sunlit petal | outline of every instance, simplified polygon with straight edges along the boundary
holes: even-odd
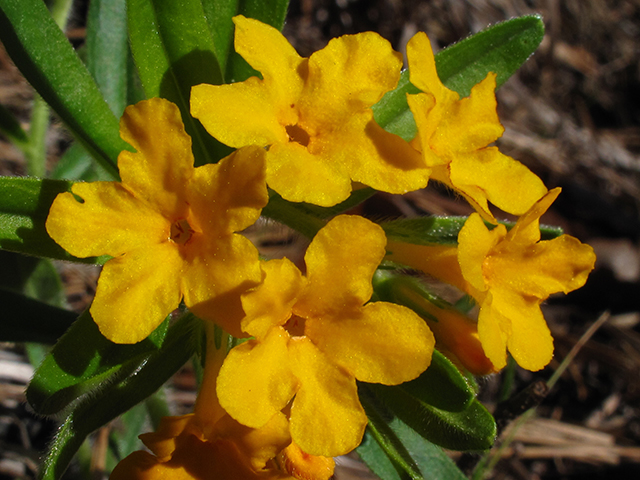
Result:
[[[300,387],[291,408],[290,427],[292,438],[304,451],[312,455],[335,456],[346,454],[359,445],[368,420],[358,398],[355,379],[341,368],[329,362],[322,352],[316,348],[308,338],[300,337],[290,341],[291,365],[295,376],[300,380]]]
[[[184,266],[180,280],[185,303],[194,313],[202,318],[211,320],[223,327],[226,331],[238,337],[247,336],[241,331],[240,323],[244,315],[240,298],[241,294],[259,284],[262,279],[262,273],[258,259],[257,249],[248,239],[238,234],[233,234],[215,241],[203,235],[194,235],[185,252]]]
[[[306,334],[333,362],[342,366],[360,381],[393,385],[414,379],[429,366],[435,341],[433,335],[424,321],[413,311],[403,306],[382,302],[376,302],[366,305],[361,311],[350,313],[346,312],[338,318],[325,316],[306,321]]]
[[[287,348],[289,336],[282,328],[273,328],[262,341],[250,340],[232,349],[219,372],[217,391],[221,406],[236,420],[244,425],[254,428],[261,428],[288,403],[295,393],[297,386],[297,381],[292,372],[293,365]]]
[[[263,263],[263,268],[265,275],[263,283],[258,287],[242,295],[242,303],[246,316],[242,323],[242,330],[259,339],[263,338],[272,327],[284,325],[291,318],[293,306],[306,282],[301,273],[290,260],[285,258],[280,260],[273,260]]]
[[[137,153],[122,151],[118,159],[118,166],[122,181],[137,197],[146,201],[166,217],[181,218],[188,207],[185,202],[185,186],[192,174],[194,161],[191,149],[191,139],[185,131],[178,107],[169,101],[159,98],[153,98],[126,108],[120,122],[120,131],[122,138],[136,149]]]
[[[312,154],[303,146],[295,142],[273,144],[267,154],[267,184],[288,200],[294,202],[304,201],[322,206],[331,206],[347,199],[351,191],[351,180],[338,160],[332,157],[329,162],[324,156]]]
[[[198,119],[209,133],[224,144],[237,148],[249,145],[265,146],[278,142],[288,142],[288,137],[284,125],[279,122],[279,105],[260,79],[253,77],[243,82],[223,85],[213,85],[203,84],[192,87],[191,96],[191,114]]]
[[[308,79],[304,86],[300,108],[301,115],[300,122],[304,127],[314,131],[325,130],[333,130],[353,114],[367,109],[379,101],[386,92],[394,88],[399,80],[402,63],[402,55],[392,50],[390,42],[373,32],[366,32],[353,35],[345,35],[331,40],[325,48],[310,55],[308,67]]]
[[[110,260],[105,264],[99,279],[95,297],[90,310],[93,318],[104,336],[116,343],[136,343],[147,337],[179,304],[181,298],[180,287],[180,279],[183,262],[175,245],[166,242],[143,249],[137,249]]]
[[[215,238],[221,233],[234,232],[242,230],[253,224],[259,217],[261,208],[265,206],[268,200],[268,194],[265,181],[265,150],[260,147],[246,147],[236,151],[216,164],[205,165],[196,169],[186,195],[194,217],[198,220],[202,232]]]
[[[314,238],[305,255],[307,270],[308,285],[295,307],[294,312],[304,317],[317,316],[329,312],[337,312],[341,310],[360,307],[371,297],[372,291],[371,278],[385,254],[386,237],[382,228],[359,216],[340,215],[329,222]]]
[[[156,211],[152,210],[147,203],[141,201],[119,183],[113,182],[103,182],[83,183],[73,184],[72,193],[59,194],[52,204],[46,224],[47,232],[56,242],[72,254],[79,257],[97,256],[106,254],[116,257],[131,249],[144,248],[166,241],[170,233],[170,222]]]

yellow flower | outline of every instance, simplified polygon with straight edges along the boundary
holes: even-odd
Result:
[[[397,85],[402,64],[401,55],[392,50],[389,42],[372,32],[335,38],[323,49],[306,58],[300,57],[279,31],[256,20],[235,16],[235,49],[251,66],[262,74],[262,80],[254,76],[243,82],[227,85],[199,85],[192,88],[191,112],[215,138],[228,145],[237,148],[247,145],[269,146],[267,157],[267,184],[288,200],[298,202],[302,201],[324,206],[333,206],[349,197],[353,180],[389,193],[404,193],[426,186],[429,172],[420,156],[402,139],[385,131],[375,123],[371,108],[385,93]]]
[[[507,348],[521,367],[535,372],[548,364],[553,355],[553,341],[539,305],[552,294],[559,292],[567,293],[583,286],[595,262],[595,255],[591,247],[568,235],[563,235],[548,241],[540,241],[539,219],[561,192],[558,188],[549,192],[526,212],[509,232],[501,223],[490,231],[479,215],[474,213],[468,219],[458,235],[458,247],[433,247],[393,243],[391,259],[412,266],[461,288],[475,298],[479,305],[478,334],[485,353],[497,370],[505,367]]]
[[[177,106],[165,100],[154,98],[126,108],[120,124],[121,137],[136,149],[136,153],[121,151],[118,162],[122,182],[75,183],[71,193],[60,194],[53,203],[46,224],[49,235],[66,250],[79,257],[109,255],[113,257],[104,266],[90,311],[104,336],[117,343],[136,343],[150,334],[171,311],[178,307],[181,300],[198,315],[219,322],[227,331],[240,334],[239,321],[243,315],[238,294],[260,282],[261,272],[256,249],[247,239],[236,233],[254,223],[268,199],[265,182],[263,149],[256,147],[239,150],[218,163],[194,168],[190,137],[186,134]]]
[[[284,415],[273,418],[271,422],[261,429],[256,430],[245,427],[232,420],[228,415],[220,419],[212,433],[205,435],[194,414],[178,417],[163,417],[157,432],[140,435],[141,440],[152,451],[153,455],[145,451],[137,451],[129,455],[118,464],[110,476],[111,480],[160,480],[164,479],[187,480],[235,480],[284,479],[293,480],[293,477],[268,462],[288,444],[287,420]]]
[[[166,479],[187,480],[277,480],[328,480],[333,473],[334,463],[332,459],[309,456],[292,444],[285,415],[279,412],[275,415],[260,429],[253,429],[242,425],[234,420],[221,408],[216,395],[217,378],[225,353],[224,349],[216,349],[213,325],[207,325],[207,354],[202,385],[196,401],[195,413],[179,417],[163,417],[157,432],[140,435],[140,439],[154,454],[142,451],[134,452],[117,465],[110,478],[114,480],[162,480]]]
[[[481,83],[474,86],[469,97],[461,99],[457,93],[446,88],[439,79],[429,40],[423,32],[419,32],[407,44],[407,53],[411,82],[425,93],[408,96],[408,103],[417,124],[418,134],[413,143],[421,150],[427,166],[433,168],[431,177],[447,185],[462,194],[487,221],[497,223],[488,207],[488,201],[507,212],[518,215],[522,214],[547,192],[543,182],[525,166],[500,152],[496,146],[488,146],[499,138],[504,130],[497,117],[495,93],[496,75],[490,72]]]
[[[241,296],[246,315],[242,323],[243,330],[256,338],[234,348],[225,360],[218,381],[218,396],[224,409],[242,424],[259,428],[290,403],[290,428],[293,441],[306,452],[316,455],[333,456],[348,453],[360,443],[368,419],[358,399],[356,380],[394,385],[416,378],[430,363],[434,339],[424,321],[408,308],[384,302],[366,303],[372,296],[371,278],[385,253],[386,238],[381,228],[361,217],[343,215],[333,219],[314,238],[305,255],[306,277],[287,259],[266,262],[264,268],[266,275],[263,285]]]

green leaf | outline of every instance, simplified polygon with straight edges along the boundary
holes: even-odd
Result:
[[[416,218],[406,219],[401,219],[381,224],[381,225],[390,241],[391,240],[420,245],[434,245],[457,246],[457,238],[460,230],[468,218],[451,216],[447,217],[429,216]]]
[[[457,246],[457,239],[459,232],[468,218],[466,217],[450,216],[446,217],[430,216],[416,218],[396,220],[380,224],[389,240],[403,242],[412,244],[432,246],[436,245],[445,246]],[[540,225],[541,240],[550,240],[563,234],[562,228],[556,226]],[[509,231],[517,222],[499,221],[498,223],[504,225]],[[485,222],[486,228],[493,229],[495,225]]]
[[[17,177],[0,177],[0,248],[25,254],[86,263],[103,263],[108,257],[95,257],[80,259],[69,254],[51,239],[46,231],[45,224],[50,207],[57,194],[70,190],[72,183],[66,181]]]
[[[437,408],[423,401],[401,388],[383,385],[372,384],[368,387],[381,399],[392,413],[426,439],[435,444],[448,449],[461,451],[474,450],[486,450],[492,446],[496,435],[496,425],[492,416],[479,401],[473,400],[465,410],[453,412]]]
[[[112,420],[149,396],[159,388],[180,368],[185,364],[194,352],[196,342],[193,340],[201,335],[201,321],[191,314],[187,314],[170,327],[161,347],[138,361],[137,366],[132,374],[86,396],[69,414],[60,427],[45,458],[40,474],[41,480],[56,480],[60,478],[75,454],[88,434]]]
[[[116,378],[128,375],[138,367],[139,358],[158,349],[166,333],[167,321],[146,339],[136,345],[120,345],[107,340],[99,331],[87,310],[78,319],[56,345],[37,370],[26,392],[27,400],[36,412],[43,415],[52,415],[58,413],[88,394],[95,395],[95,391],[107,382],[113,382]]]
[[[447,87],[457,92],[463,97],[469,95],[472,87],[483,80],[489,72],[495,72],[497,76],[497,85],[501,86],[535,52],[544,37],[544,24],[540,15],[529,15],[505,21],[492,26],[445,49],[437,55],[436,62],[438,74]]]
[[[52,179],[65,180],[100,181],[107,181],[112,179],[111,175],[102,168],[84,148],[81,143],[74,143],[58,161],[50,176]]]
[[[462,96],[468,96],[473,86],[483,80],[489,72],[495,72],[497,76],[497,86],[502,85],[534,52],[542,40],[544,33],[544,25],[540,16],[532,15],[512,19],[492,26],[439,52],[435,57],[438,75],[445,86],[457,92]],[[415,122],[406,102],[406,94],[420,93],[418,89],[409,82],[409,71],[404,71],[396,89],[386,94],[373,108],[376,121],[387,130],[400,136],[406,140],[411,140],[416,134]]]
[[[446,411],[457,412],[465,410],[475,398],[475,391],[452,362],[439,352],[434,350],[430,366],[417,379],[404,383],[393,388],[402,390],[424,403]]]
[[[120,139],[118,120],[109,109],[97,86],[60,29],[55,23],[41,0],[0,0],[0,39],[13,61],[30,83],[66,124],[72,132],[113,177],[117,178],[116,158],[120,151],[128,147],[126,143]]]
[[[126,0],[92,0],[89,4],[89,9],[87,17],[86,64],[88,70],[95,80],[104,98],[116,117],[120,118],[127,104],[127,97],[129,70],[131,66],[128,61],[129,51],[128,42],[126,8]]]
[[[241,14],[248,18],[252,18],[274,27],[279,30],[283,28],[287,10],[289,4],[289,0],[272,0],[268,1],[260,0],[227,0],[227,3],[236,3],[236,14]],[[228,83],[243,81],[252,76],[260,76],[258,72],[248,65],[244,59],[232,49],[230,48],[225,78]],[[225,22],[224,29],[233,33],[233,26]],[[205,3],[217,3],[216,0],[205,0]]]
[[[378,478],[386,480],[403,480],[402,470],[396,465],[374,437],[369,426],[365,431],[362,443],[357,447],[356,451],[361,460],[365,463]]]
[[[408,476],[413,479],[431,479],[462,480],[466,478],[451,459],[437,446],[427,440],[397,417],[374,396],[367,386],[360,385],[359,391],[361,400],[369,419],[369,425],[363,442],[356,450],[360,457],[381,479],[388,480],[404,479]]]
[[[0,322],[2,326],[0,337],[0,342],[34,342],[52,344],[66,331],[77,318],[73,312],[49,305],[40,301],[32,299],[18,293],[0,289],[0,302],[3,306],[2,320]]]
[[[222,84],[222,76],[208,23],[204,15],[203,5],[200,0],[177,0],[173,1],[153,0],[128,0],[127,5],[129,36],[132,53],[147,97],[163,97],[178,105],[187,133],[191,136],[196,164],[214,163],[231,151],[223,146],[207,133],[199,122],[191,117],[189,104],[191,87],[202,83],[215,84]]]

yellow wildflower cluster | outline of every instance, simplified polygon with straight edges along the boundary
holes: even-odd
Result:
[[[46,224],[50,236],[72,254],[80,257],[108,255],[90,312],[104,336],[117,343],[139,343],[182,303],[202,319],[214,322],[234,337],[252,337],[229,352],[216,349],[210,327],[204,380],[193,415],[165,418],[157,432],[141,436],[153,454],[138,451],[125,459],[112,474],[115,479],[205,478],[226,479],[281,478],[328,479],[334,470],[330,457],[349,452],[359,445],[368,420],[358,398],[356,381],[396,385],[416,378],[429,366],[436,339],[454,351],[468,339],[475,339],[474,356],[484,363],[475,370],[482,374],[504,367],[507,348],[521,366],[536,371],[551,361],[553,343],[539,306],[551,293],[580,288],[594,264],[593,250],[569,236],[540,242],[539,219],[560,191],[548,191],[532,172],[491,145],[503,132],[495,111],[495,75],[491,73],[463,99],[440,83],[427,36],[418,32],[406,47],[411,81],[422,92],[407,98],[419,132],[411,143],[383,130],[375,121],[371,107],[398,84],[402,60],[385,39],[371,32],[334,38],[326,47],[307,58],[300,57],[277,29],[239,15],[235,19],[235,50],[262,75],[229,85],[199,85],[192,89],[191,111],[213,137],[237,150],[218,163],[195,168],[191,145],[176,106],[158,97],[127,107],[120,125],[121,135],[136,151],[123,151],[118,160],[121,182],[77,183],[54,201]],[[346,199],[359,183],[381,191],[400,194],[425,187],[430,177],[444,183],[466,198],[477,210],[460,230],[457,247],[388,243],[382,228],[361,216],[339,215],[328,222],[313,239],[305,255],[305,274],[289,260],[260,261],[256,248],[239,232],[253,224],[268,201],[267,185],[287,200],[331,207]],[[432,334],[426,322],[409,308],[373,299],[372,277],[384,257],[424,271],[454,285],[474,297],[480,306],[479,322],[461,321],[450,311]],[[522,217],[510,231],[497,222],[487,203]]]

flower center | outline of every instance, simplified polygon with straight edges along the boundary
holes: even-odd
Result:
[[[305,332],[305,319],[296,315],[292,315],[291,317],[284,326],[285,330],[289,333],[291,337],[304,336]]]
[[[171,226],[170,231],[170,240],[179,245],[184,245],[191,239],[192,235],[195,231],[191,227],[186,218],[175,221]]]
[[[297,125],[289,125],[285,127],[285,128],[290,140],[290,141],[298,143],[306,147],[309,143],[310,139],[310,135],[301,127]]]

